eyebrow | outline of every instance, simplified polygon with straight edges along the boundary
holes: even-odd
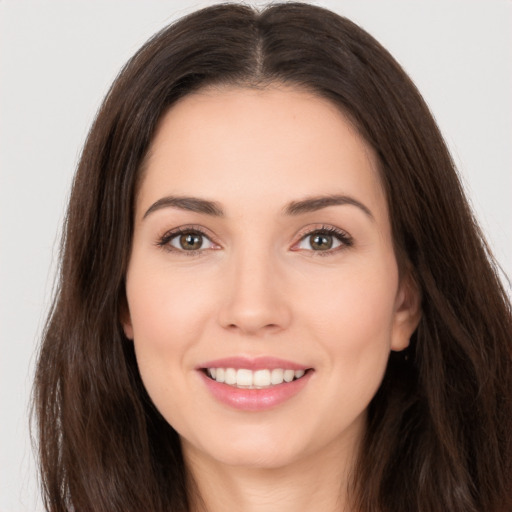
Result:
[[[329,195],[325,196],[318,196],[306,198],[307,199],[292,202],[287,205],[284,210],[285,214],[290,215],[299,215],[306,213],[317,211],[330,206],[347,205],[355,206],[364,212],[370,219],[375,220],[371,210],[361,202],[350,196],[344,195]]]
[[[306,213],[314,212],[331,206],[348,205],[354,206],[360,209],[370,218],[374,221],[374,216],[368,207],[351,196],[341,195],[324,195],[320,196],[309,197],[298,201],[293,201],[286,205],[282,212],[286,215],[296,216]],[[224,216],[224,212],[220,205],[216,202],[195,197],[181,196],[166,196],[153,203],[144,214],[143,219],[153,212],[168,207],[219,217]]]
[[[150,206],[143,216],[144,219],[153,212],[163,208],[170,207],[218,217],[225,215],[222,209],[216,202],[193,197],[175,196],[167,196],[158,200]]]

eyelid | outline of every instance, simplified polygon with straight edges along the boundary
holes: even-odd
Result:
[[[297,235],[297,241],[292,245],[291,250],[294,251],[304,251],[322,256],[332,254],[352,246],[354,242],[353,238],[347,231],[332,225],[319,224],[303,228]],[[297,247],[305,238],[315,234],[325,234],[336,237],[340,243],[338,247],[321,251],[315,251],[311,249],[304,249]]]
[[[191,224],[181,226],[167,230],[157,238],[155,245],[170,252],[174,252],[190,256],[197,255],[212,250],[216,250],[221,248],[220,244],[215,236],[207,229],[200,225]],[[170,245],[170,241],[176,237],[188,233],[196,233],[208,239],[215,247],[204,249],[190,250],[190,251],[179,249]]]

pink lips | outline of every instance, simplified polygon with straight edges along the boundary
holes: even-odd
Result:
[[[254,358],[232,357],[206,362],[196,368],[206,387],[218,401],[233,408],[245,411],[264,411],[282,404],[296,395],[306,386],[314,372],[306,366],[280,359],[267,357]],[[309,370],[303,377],[288,383],[284,382],[264,389],[244,389],[217,382],[209,377],[206,373],[206,368],[227,368],[255,370],[262,369],[274,369]]]
[[[207,362],[206,362],[197,367],[197,369],[216,368],[220,367],[224,368],[247,369],[251,370],[268,369],[272,370],[277,368],[299,370],[304,370],[309,367],[289,361],[281,359],[270,357],[247,358],[245,357],[230,357]]]

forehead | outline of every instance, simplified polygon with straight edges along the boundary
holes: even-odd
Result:
[[[148,154],[137,205],[147,204],[163,194],[207,196],[217,201],[244,204],[255,198],[269,205],[281,203],[308,195],[331,194],[337,193],[364,196],[366,201],[387,212],[383,191],[379,178],[378,161],[374,151],[362,138],[352,124],[332,102],[306,90],[280,85],[258,89],[235,87],[210,88],[188,95],[171,107],[161,120]]]

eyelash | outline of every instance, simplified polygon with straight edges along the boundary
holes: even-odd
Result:
[[[296,246],[309,237],[316,235],[323,235],[332,236],[337,239],[340,243],[339,247],[332,249],[323,250],[291,249],[297,251],[306,250],[316,256],[326,256],[331,255],[339,251],[353,246],[353,239],[349,234],[342,230],[333,226],[322,226],[312,229],[310,229],[300,234],[299,241],[293,245]],[[161,248],[170,252],[177,252],[189,256],[196,256],[204,254],[205,252],[213,249],[201,249],[186,251],[188,250],[178,249],[170,245],[170,242],[177,237],[184,234],[198,235],[205,238],[215,245],[219,245],[199,226],[184,226],[179,228],[168,231],[157,240],[156,245]]]
[[[337,239],[340,243],[338,247],[321,251],[322,250],[306,250],[314,256],[326,257],[353,246],[354,242],[352,237],[346,232],[333,226],[324,226],[326,225],[307,230],[301,234],[298,242],[293,245],[296,246],[309,237],[316,235],[323,235],[332,236]],[[299,251],[304,249],[293,249]]]
[[[212,249],[185,250],[176,248],[170,245],[170,242],[175,238],[185,234],[198,235],[207,239],[213,244],[218,245],[213,241],[211,236],[206,233],[204,229],[199,226],[192,226],[184,226],[168,231],[158,239],[156,245],[169,252],[175,252],[189,256],[196,256],[204,254],[207,251]]]

